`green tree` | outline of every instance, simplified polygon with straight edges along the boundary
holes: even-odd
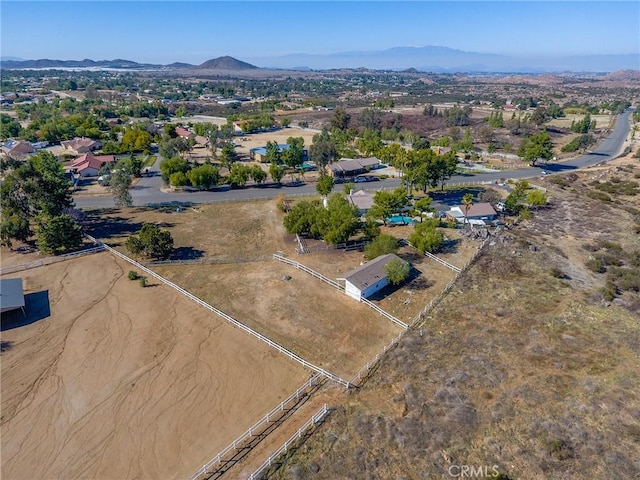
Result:
[[[283,221],[286,231],[292,234],[305,235],[314,238],[319,238],[321,234],[319,226],[318,218],[323,208],[318,201],[311,201],[305,200],[296,203],[285,217]]]
[[[71,249],[79,247],[82,242],[82,234],[80,228],[74,220],[68,215],[51,216],[43,215],[38,218],[37,222],[38,226],[36,234],[37,238],[36,242],[39,250],[45,253],[58,255]]]
[[[187,174],[187,176],[192,186],[199,188],[207,189],[219,183],[221,177],[218,169],[212,165],[208,164],[204,164],[190,170]]]
[[[407,240],[419,251],[423,254],[426,252],[435,253],[439,250],[444,243],[444,235],[437,227],[439,222],[435,219],[430,219],[422,223],[417,224]]]
[[[321,175],[324,175],[326,166],[332,162],[333,162],[337,154],[337,149],[327,130],[323,129],[321,133],[313,135],[312,144],[309,151],[311,158],[315,163],[320,171]]]
[[[171,174],[169,178],[169,184],[173,187],[180,187],[185,186],[189,184],[189,179],[185,173],[179,171]]]
[[[62,167],[51,153],[45,151],[41,151],[26,162],[3,160],[0,166],[2,170],[3,179],[0,188],[0,206],[2,217],[0,224],[0,240],[4,245],[11,246],[13,240],[26,241],[32,233],[30,221],[43,215],[47,217],[57,217],[74,204],[71,193],[71,185],[65,176]]]
[[[319,194],[323,196],[327,196],[332,191],[334,184],[334,180],[332,176],[322,175],[318,180],[316,185],[316,189]]]
[[[234,146],[230,143],[225,143],[221,151],[221,161],[223,166],[230,170],[235,162],[238,160],[238,156]]]
[[[551,140],[548,133],[545,131],[533,135],[524,141],[519,150],[518,154],[532,165],[535,165],[537,161],[541,159],[548,160],[553,157],[552,147],[553,147]]]
[[[374,193],[374,205],[367,213],[367,217],[374,219],[381,219],[386,225],[386,219],[406,206],[408,202],[408,198],[404,188],[400,187],[392,191],[381,190]]]
[[[266,148],[266,160],[270,163],[274,163],[278,164],[282,163],[282,153],[278,144],[276,141],[267,141]]]
[[[275,182],[279,184],[284,176],[285,172],[285,168],[282,166],[274,162],[273,161],[270,165],[269,169],[269,173],[271,177]]]
[[[251,170],[248,166],[238,163],[234,163],[231,168],[229,176],[229,182],[232,188],[241,188],[245,186],[251,174]]]
[[[336,245],[345,242],[358,230],[359,224],[357,209],[348,200],[338,193],[335,193],[329,196],[327,203],[327,208],[322,210],[318,218],[321,226],[320,229],[325,243],[332,245]]]
[[[332,117],[330,121],[331,128],[339,130],[348,130],[351,117],[342,107],[336,108]]]
[[[167,159],[162,160],[159,165],[163,180],[168,183],[170,177],[173,173],[180,172],[186,174],[189,170],[189,165],[187,161],[179,157],[175,156],[174,157]]]
[[[254,181],[255,182],[260,185],[266,180],[267,176],[267,173],[259,166],[255,165],[251,167],[250,174],[251,177]]]
[[[388,234],[379,234],[370,243],[365,246],[364,255],[366,259],[371,260],[379,256],[391,253],[396,253],[399,247],[399,244],[397,238]]]
[[[367,156],[371,156],[375,155],[380,151],[384,144],[381,139],[378,131],[371,129],[366,129],[363,133],[361,137],[356,141],[356,145],[359,150],[363,155]]]
[[[128,170],[120,166],[119,168],[112,170],[108,188],[114,196],[114,202],[117,207],[130,207],[133,203],[131,195],[129,190],[132,184],[132,177]]]
[[[409,263],[402,260],[398,258],[394,258],[385,265],[385,271],[390,284],[395,285],[401,284],[409,277],[410,271],[410,267]]]
[[[173,250],[173,239],[169,230],[162,230],[157,226],[150,224],[144,224],[137,236],[132,236],[127,239],[126,248],[135,255],[141,255],[158,259],[163,259],[168,258]]]
[[[281,159],[285,165],[291,169],[297,169],[303,164],[304,154],[304,139],[301,137],[290,137],[286,140],[289,147],[281,153]]]

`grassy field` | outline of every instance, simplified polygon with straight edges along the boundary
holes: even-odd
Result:
[[[406,335],[361,390],[338,406],[319,432],[298,449],[271,478],[285,479],[312,478],[451,478],[462,466],[487,467],[490,476],[495,469],[507,479],[636,478],[640,473],[640,403],[637,393],[640,389],[640,295],[631,282],[628,290],[618,285],[613,301],[605,295],[614,272],[633,272],[640,252],[640,193],[624,194],[617,178],[638,182],[640,166],[636,158],[616,165],[563,176],[564,186],[555,178],[544,179],[551,198],[550,206],[503,235],[486,249],[423,324]],[[605,272],[595,272],[589,265],[593,257],[605,260]],[[593,191],[608,193],[610,200],[593,199]]]

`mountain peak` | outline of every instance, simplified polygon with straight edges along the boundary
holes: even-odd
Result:
[[[224,56],[206,61],[197,67],[199,69],[207,69],[230,70],[239,70],[258,69],[258,67],[245,62],[241,61],[229,56]]]

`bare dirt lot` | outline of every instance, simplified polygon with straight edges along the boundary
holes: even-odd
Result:
[[[154,280],[147,289],[126,278],[131,266],[106,252],[29,270],[8,277],[23,277],[28,304],[26,321],[19,312],[3,315],[2,350],[2,478],[32,478],[186,478],[307,379],[310,374],[295,363]],[[11,329],[10,319],[23,325]]]
[[[288,265],[270,259],[270,261],[220,265],[177,266],[153,267],[156,271],[221,310],[313,363],[348,380],[385,345],[400,332],[400,328],[369,308],[313,277]]]

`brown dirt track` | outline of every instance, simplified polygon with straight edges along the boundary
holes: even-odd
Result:
[[[2,477],[8,479],[45,478],[185,478],[262,416],[308,377],[310,373],[251,337],[152,279],[147,289],[125,278],[131,266],[105,252],[11,275],[24,278],[25,293],[47,291],[51,316],[2,333]]]

